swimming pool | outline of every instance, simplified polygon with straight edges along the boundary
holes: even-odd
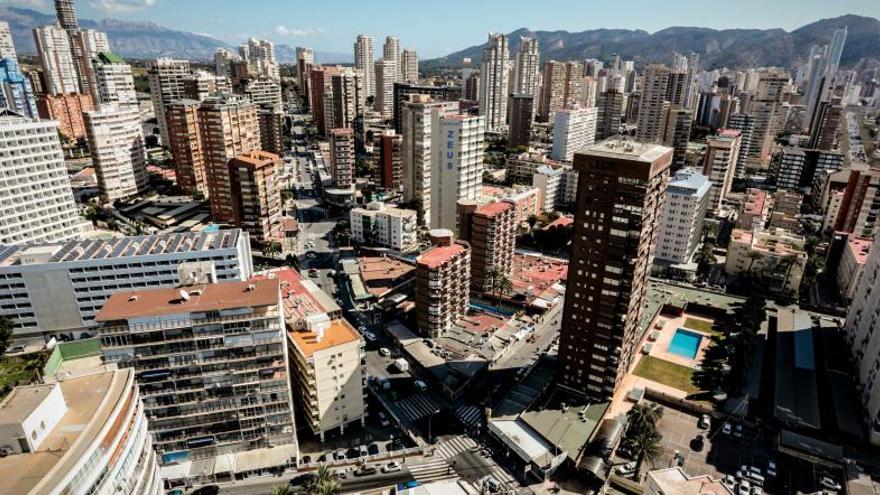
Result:
[[[667,349],[671,353],[686,358],[691,359],[695,358],[703,338],[701,334],[695,333],[682,328],[678,328],[675,333]]]

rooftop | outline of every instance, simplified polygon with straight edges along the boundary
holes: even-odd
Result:
[[[721,483],[706,475],[690,477],[679,467],[674,467],[652,471],[647,475],[659,486],[659,493],[666,495],[733,495],[732,491]]]
[[[252,281],[269,280],[279,280],[280,288],[285,315],[285,319],[289,321],[296,320],[301,320],[308,316],[323,313],[332,313],[340,310],[336,302],[309,280],[305,279],[295,270],[286,267],[266,271],[255,274],[251,279]]]
[[[429,269],[437,269],[443,264],[464,253],[467,249],[466,245],[456,243],[446,246],[437,246],[429,250],[417,258],[417,265],[425,267]]]
[[[331,321],[324,331],[320,341],[317,333],[306,330],[298,331],[294,330],[288,332],[289,337],[294,343],[297,350],[307,358],[311,357],[317,352],[338,346],[351,343],[360,340],[360,336],[350,324],[344,318],[338,318]]]
[[[754,215],[761,215],[769,205],[768,204],[768,198],[769,196],[767,192],[759,189],[751,188],[746,191],[744,199],[743,212]]]
[[[866,262],[873,243],[872,240],[853,237],[849,237],[848,242],[848,248],[859,265],[864,265]]]
[[[570,216],[561,216],[550,223],[546,225],[541,229],[545,230],[549,230],[552,228],[562,227],[574,224],[574,218]]]
[[[96,321],[112,321],[175,314],[214,311],[224,309],[269,306],[279,303],[279,282],[275,280],[257,280],[253,281],[193,285],[182,289],[176,288],[167,288],[150,290],[117,292],[110,297],[96,317]]]
[[[672,149],[658,144],[636,140],[635,138],[624,136],[616,136],[597,143],[583,151],[579,153],[594,156],[619,159],[634,160],[648,163],[652,163],[666,154],[671,153]]]
[[[16,387],[0,404],[0,424],[20,423],[26,419],[34,410],[51,393],[55,386],[54,384],[39,384],[35,385]]]
[[[230,161],[236,163],[248,165],[255,167],[263,167],[267,165],[271,165],[279,162],[280,158],[278,155],[260,150],[252,150],[252,151],[236,156]]]
[[[475,214],[492,218],[497,215],[514,209],[514,205],[511,203],[503,201],[498,201],[489,203],[479,207],[476,211]]]
[[[413,275],[415,268],[411,265],[391,257],[369,256],[364,256],[357,259],[360,275],[367,287],[367,290],[376,297],[380,297],[392,289],[395,284],[402,278]]]

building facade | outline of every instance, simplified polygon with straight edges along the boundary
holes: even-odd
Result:
[[[467,242],[471,248],[470,287],[473,292],[482,293],[502,294],[501,279],[512,273],[516,231],[518,225],[516,221],[516,207],[513,202],[499,201],[482,205],[472,200],[463,200],[458,203],[459,216],[458,229],[462,240]]]
[[[169,58],[160,58],[147,62],[147,71],[150,93],[152,99],[154,112],[158,122],[163,144],[168,145],[169,138],[165,113],[165,106],[175,100],[186,98],[185,80],[191,73],[190,61],[184,60],[177,60]]]
[[[456,210],[458,201],[462,199],[479,200],[483,171],[484,133],[484,117],[479,117],[454,114],[439,115],[432,125],[432,153],[431,188],[430,227],[455,231],[457,217]]]
[[[368,203],[364,208],[355,208],[350,211],[350,220],[352,239],[358,243],[386,247],[398,251],[409,251],[417,247],[417,213],[413,210],[391,207],[379,202]]]
[[[508,41],[505,35],[498,33],[489,33],[488,43],[483,52],[480,77],[479,114],[484,117],[484,123],[486,131],[498,131],[505,125],[507,116],[509,65],[509,58]]]
[[[200,102],[191,98],[171,101],[167,106],[165,112],[169,137],[168,145],[173,163],[178,187],[183,193],[193,195],[199,194],[203,197],[208,197],[209,193],[201,138],[199,127],[199,112]]]
[[[445,229],[434,229],[431,233],[437,240],[435,246],[418,257],[416,261],[416,309],[418,330],[425,336],[433,338],[441,336],[460,318],[466,314],[469,303],[470,275],[470,248],[467,243],[460,241],[453,241],[453,233]]]
[[[685,168],[676,173],[670,180],[666,190],[666,197],[660,217],[660,231],[658,235],[656,249],[656,258],[678,264],[685,264],[690,262],[702,239],[705,216],[708,209],[712,184],[706,176],[697,173],[692,169]]]
[[[374,177],[374,184],[378,187],[390,192],[399,193],[403,187],[402,148],[402,136],[398,135],[392,130],[386,130],[381,133],[374,134],[373,151]]]
[[[733,229],[725,263],[725,272],[731,276],[757,275],[769,283],[770,290],[797,294],[808,256],[804,251],[805,238],[788,230],[777,228],[762,229],[757,228],[753,230]]]
[[[354,142],[354,134],[352,129],[344,128],[339,129],[332,129],[330,132],[330,171],[334,184],[340,188],[347,188],[354,187],[356,180],[356,168]]]
[[[231,196],[234,209],[235,226],[246,230],[259,244],[266,244],[276,237],[281,226],[281,217],[283,213],[279,175],[282,165],[280,156],[265,151],[255,150],[235,157],[228,162]]]
[[[136,108],[126,108],[113,105],[101,105],[98,110],[83,113],[92,160],[98,179],[98,184],[102,200],[111,203],[117,200],[129,198],[144,193],[149,187],[146,169],[146,149],[140,121],[140,111]]]
[[[707,138],[707,148],[703,163],[702,174],[711,180],[711,188],[709,194],[709,211],[718,212],[722,202],[730,191],[736,172],[741,142],[741,135],[740,131],[723,129],[715,135]]]
[[[581,108],[574,106],[556,112],[553,130],[553,139],[552,158],[559,161],[566,161],[571,162],[576,152],[581,152],[595,143],[598,108]]]
[[[513,94],[510,96],[509,109],[510,113],[508,139],[508,146],[512,148],[523,147],[529,148],[534,111],[534,96],[525,94]]]
[[[69,140],[76,140],[86,138],[86,129],[83,114],[96,109],[91,95],[72,93],[73,94],[42,95],[37,102],[38,113],[42,119],[57,120],[59,124],[59,131],[63,138]]]

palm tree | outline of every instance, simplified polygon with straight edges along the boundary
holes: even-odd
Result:
[[[645,431],[627,439],[627,444],[631,451],[636,457],[636,473],[638,473],[644,461],[648,461],[653,466],[654,462],[660,457],[662,450],[660,443],[662,436],[657,430]]]
[[[754,263],[757,259],[761,258],[761,254],[755,251],[750,251],[747,255],[747,256],[750,260],[748,267],[746,271],[750,274],[752,273],[752,267]]]
[[[339,493],[341,489],[341,485],[334,472],[325,464],[321,464],[315,473],[315,477],[310,480],[306,486],[306,490],[309,495],[334,495]]]
[[[628,431],[632,431],[635,436],[646,431],[655,430],[657,422],[663,414],[663,408],[657,404],[648,402],[635,404],[631,410],[627,413],[629,424]]]
[[[513,291],[513,285],[507,273],[502,266],[495,264],[486,272],[486,282],[491,292],[496,295],[497,302],[496,306],[500,307],[501,303],[501,295],[509,293]]]
[[[264,256],[270,258],[275,256],[281,253],[281,246],[278,242],[270,241],[264,246],[263,251]]]
[[[274,486],[269,495],[293,495],[293,491],[288,484],[281,484]]]

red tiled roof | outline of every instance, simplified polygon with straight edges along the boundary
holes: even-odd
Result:
[[[476,214],[485,216],[490,218],[502,213],[513,209],[514,205],[510,203],[502,201],[497,202],[489,203],[479,207],[476,211]]]
[[[290,268],[282,268],[263,274],[254,275],[250,280],[254,281],[267,280],[271,277],[279,281],[285,314],[285,319],[290,320],[304,317],[311,314],[316,314],[326,312],[326,308],[315,298],[303,284],[303,280],[300,274],[296,271]]]
[[[572,217],[563,216],[558,218],[549,224],[543,227],[543,230],[549,230],[552,228],[562,227],[572,225],[574,221]]]
[[[435,269],[439,267],[444,263],[464,252],[466,249],[463,245],[456,243],[448,246],[438,246],[431,249],[423,254],[417,259],[417,263],[430,269]]]

